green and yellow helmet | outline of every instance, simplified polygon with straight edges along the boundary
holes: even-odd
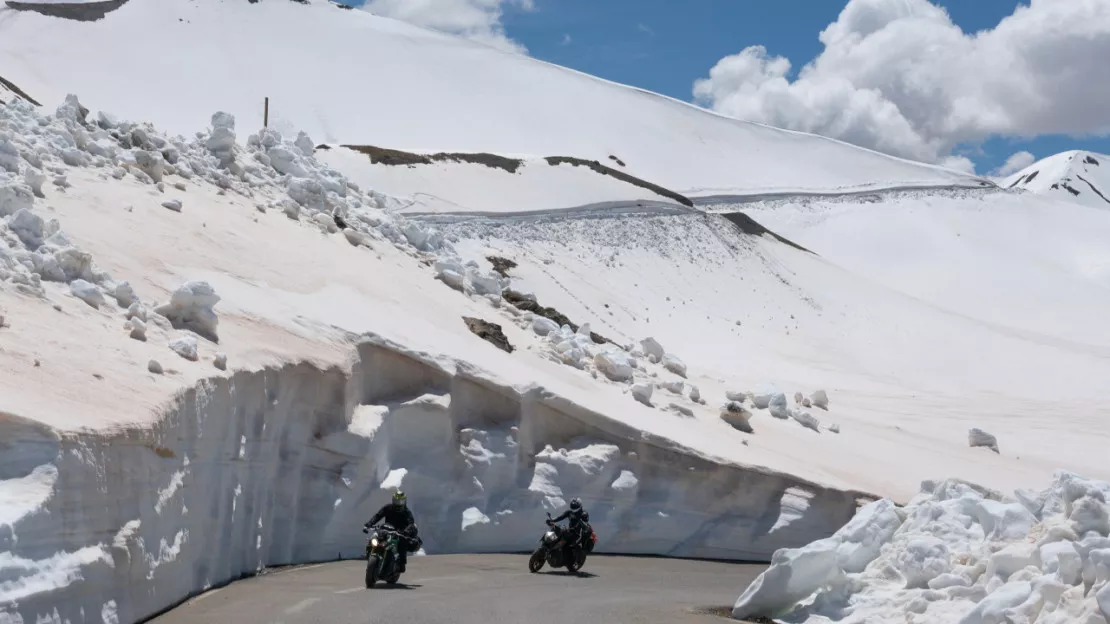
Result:
[[[407,498],[405,494],[402,490],[398,489],[393,493],[392,498],[392,504],[396,506],[405,506],[407,503]]]

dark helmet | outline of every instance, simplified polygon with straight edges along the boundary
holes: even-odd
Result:
[[[396,490],[392,497],[392,504],[395,506],[402,507],[407,504],[407,498],[405,494],[402,490]]]
[[[576,497],[571,500],[569,506],[571,510],[576,511],[581,510],[582,506],[580,499]]]

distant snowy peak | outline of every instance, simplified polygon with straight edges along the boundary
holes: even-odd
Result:
[[[1045,158],[1009,177],[1000,185],[1005,188],[1021,189],[1055,198],[1100,208],[1110,209],[1110,156],[1084,151],[1068,151]]]

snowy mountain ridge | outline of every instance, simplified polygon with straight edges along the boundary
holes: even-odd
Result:
[[[1000,184],[1003,188],[1020,189],[1066,201],[1079,203],[1096,208],[1110,209],[1110,156],[1086,151],[1074,150],[1060,153],[1043,159],[1008,177]]]

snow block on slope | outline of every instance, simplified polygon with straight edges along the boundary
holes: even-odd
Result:
[[[634,384],[631,389],[631,393],[634,399],[639,402],[650,407],[652,406],[651,401],[651,397],[653,393],[653,386],[649,383]]]
[[[189,281],[174,291],[169,303],[160,306],[154,311],[170,320],[172,325],[178,329],[188,329],[214,342],[218,342],[217,326],[218,318],[213,308],[221,300],[209,283],[202,281]]]
[[[174,339],[169,344],[169,348],[183,358],[192,361],[196,361],[199,359],[198,350],[198,344],[196,338],[190,335],[185,335]]]
[[[12,215],[21,210],[30,209],[34,200],[34,194],[30,187],[10,180],[6,181],[0,178],[0,217],[4,217]]]
[[[76,279],[70,283],[71,294],[94,308],[98,308],[104,303],[104,299],[103,295],[97,286],[89,282],[82,279]]]
[[[687,374],[687,366],[676,356],[672,354],[665,354],[662,360],[662,364],[665,369],[681,377],[685,378]]]
[[[632,380],[634,376],[634,370],[630,363],[628,355],[621,351],[611,350],[598,353],[594,358],[594,363],[598,370],[610,380],[623,382]]]
[[[652,337],[647,337],[640,342],[644,355],[653,363],[658,363],[662,361],[665,355],[665,351],[660,343]]]
[[[541,316],[534,316],[532,322],[532,329],[537,335],[546,336],[559,330],[558,324],[548,318]]]

